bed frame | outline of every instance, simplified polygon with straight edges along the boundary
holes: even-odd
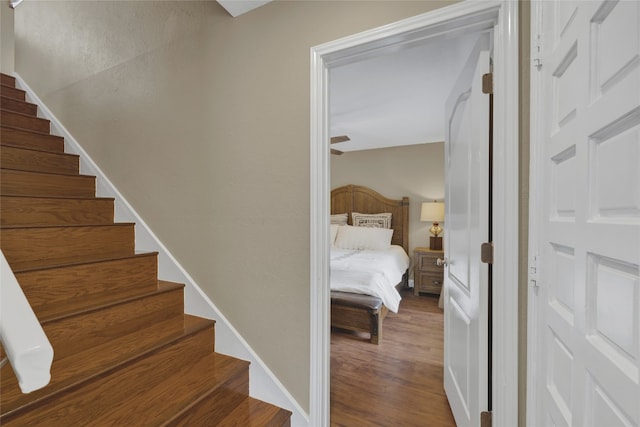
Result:
[[[392,244],[402,246],[407,254],[409,253],[409,197],[404,197],[398,200],[388,199],[372,189],[363,186],[353,185],[348,185],[331,190],[331,214],[348,213],[348,224],[352,224],[351,212],[355,212],[372,214],[391,212],[392,216],[391,228],[393,229]],[[331,291],[331,326],[337,328],[353,331],[370,333],[370,342],[376,344],[380,343],[382,336],[382,323],[388,311],[378,297],[335,291]],[[408,272],[405,272],[402,281],[398,286],[402,285],[406,287],[408,283]]]

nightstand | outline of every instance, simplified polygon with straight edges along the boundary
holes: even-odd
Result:
[[[444,258],[444,252],[439,250],[434,250],[424,247],[419,247],[414,249],[414,295],[419,295],[420,292],[423,292],[440,295],[443,282],[444,272],[444,267],[437,265],[437,258]]]

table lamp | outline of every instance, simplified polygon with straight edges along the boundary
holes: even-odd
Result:
[[[432,250],[442,250],[442,237],[438,236],[443,230],[438,223],[444,221],[444,203],[442,202],[432,201],[434,202],[423,202],[421,208],[420,222],[432,222],[432,226],[428,230],[434,235],[430,237],[429,248]]]

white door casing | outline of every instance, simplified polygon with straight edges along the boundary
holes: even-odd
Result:
[[[490,68],[489,34],[485,33],[480,38],[471,53],[447,101],[445,119],[445,204],[446,208],[445,219],[446,228],[444,249],[446,260],[444,286],[445,339],[444,354],[444,387],[458,427],[480,425],[480,413],[487,410],[488,380],[487,364],[488,354],[488,268],[480,259],[480,244],[488,241],[489,159],[489,95],[482,93],[482,78]]]
[[[532,39],[539,39],[539,67],[532,68],[532,183],[530,249],[535,256],[530,263],[529,368],[528,424],[538,426],[640,426],[640,1],[555,1],[537,3],[533,14]],[[538,49],[537,42],[531,49],[535,53]]]
[[[376,53],[388,47],[392,49],[432,37],[446,36],[465,31],[477,31],[494,28],[494,120],[501,125],[494,129],[494,220],[493,235],[495,264],[493,270],[494,298],[494,322],[493,335],[494,361],[501,369],[493,372],[493,426],[517,426],[518,361],[517,352],[518,294],[517,284],[518,277],[518,143],[518,84],[518,3],[511,0],[469,1],[456,3],[421,15],[311,48],[310,57],[311,66],[310,211],[310,426],[329,426],[329,294],[328,273],[329,233],[329,153],[327,68],[337,63]]]

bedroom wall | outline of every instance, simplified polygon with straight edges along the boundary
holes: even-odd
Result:
[[[392,199],[398,199],[407,195],[410,201],[409,218],[409,251],[418,246],[428,246],[429,228],[432,224],[420,222],[420,210],[422,201],[442,200],[444,196],[444,143],[440,142],[360,151],[347,152],[339,156],[331,155],[331,189],[350,184],[355,184],[367,186]]]
[[[157,235],[306,411],[309,407],[309,184],[310,47],[444,6],[450,2],[422,1],[276,1],[234,19],[214,1],[35,1],[23,2],[15,12],[16,46],[16,69],[86,150]]]

